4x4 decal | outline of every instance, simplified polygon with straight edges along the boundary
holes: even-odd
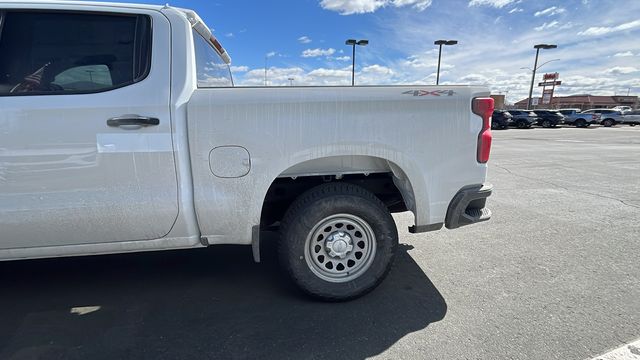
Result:
[[[436,90],[432,91],[422,90],[411,90],[401,93],[404,94],[409,94],[413,96],[452,96],[457,93],[452,90]]]

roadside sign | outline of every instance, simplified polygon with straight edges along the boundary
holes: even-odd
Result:
[[[549,82],[542,82],[538,83],[538,86],[557,86],[561,85],[562,82],[560,81],[553,81]]]
[[[559,73],[555,72],[557,73],[548,73],[544,74],[543,79],[543,81],[556,80],[559,78]]]
[[[551,103],[551,99],[553,95],[553,89],[547,89],[543,90],[542,104],[547,105]]]

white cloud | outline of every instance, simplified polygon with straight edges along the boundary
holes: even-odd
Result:
[[[234,35],[231,31],[230,33],[226,33],[225,36],[226,37],[234,37]]]
[[[437,66],[437,50],[432,50],[422,54],[414,55],[409,57],[405,60],[401,62],[401,66],[407,67],[412,71],[424,71],[428,69],[436,70]],[[441,63],[441,69],[451,69],[455,66],[447,63]]]
[[[383,66],[375,64],[376,65],[367,66],[362,69],[363,74],[364,73],[371,73],[381,75],[390,75],[394,74],[393,70],[385,66]]]
[[[269,67],[267,74],[267,79],[269,86],[283,86],[289,84],[288,78],[292,77],[296,79],[297,84],[299,80],[304,78],[305,72],[302,68],[297,67],[285,68]],[[257,69],[252,69],[245,73],[235,78],[235,82],[237,85],[252,86],[264,86],[265,77],[264,68],[259,68]]]
[[[565,12],[567,10],[566,9],[559,7],[553,6],[548,8],[541,11],[537,11],[534,15],[535,17],[544,16],[552,16],[560,14]]]
[[[232,72],[246,72],[248,71],[248,67],[246,66],[232,66],[230,67]]]
[[[274,51],[271,51],[267,53],[266,56],[266,57],[270,58],[275,56],[279,54],[278,53]]]
[[[617,66],[606,70],[603,72],[606,74],[618,75],[623,74],[628,74],[640,71],[639,69],[634,67]]]
[[[322,67],[313,69],[306,71],[299,67],[282,68],[274,67],[269,67],[267,75],[268,86],[289,86],[289,78],[294,78],[297,85],[316,85],[320,86],[347,85],[351,84],[351,65],[341,68],[326,68]],[[396,72],[389,67],[377,64],[373,64],[365,67],[356,72],[356,84],[389,84],[400,83],[399,79],[395,78]],[[236,74],[236,84],[240,86],[264,86],[264,68],[256,68],[241,74]]]
[[[334,54],[336,50],[332,48],[325,49],[317,48],[315,49],[308,49],[304,50],[301,56],[306,58],[313,57],[325,56],[329,56]]]
[[[611,27],[591,27],[586,30],[579,32],[578,35],[589,36],[599,36],[615,32],[640,28],[640,19],[615,26]]]
[[[534,28],[535,31],[541,31],[551,29],[559,26],[559,22],[554,20],[554,21],[547,23],[546,22],[542,25]]]
[[[351,69],[331,69],[320,68],[312,70],[307,74],[312,77],[327,78],[345,78],[350,77],[351,73]]]
[[[333,59],[340,61],[347,61],[351,60],[351,57],[349,56],[338,56],[340,57],[336,57]]]
[[[423,11],[427,8],[432,5],[432,0],[395,0],[391,3],[396,7],[411,6],[419,11]]]
[[[561,25],[559,21],[554,20],[550,22],[546,22],[539,26],[534,28],[535,31],[540,31],[554,29],[559,30],[563,30],[571,28],[575,26],[572,22],[567,22]]]
[[[397,8],[409,6],[419,11],[423,11],[432,4],[432,0],[323,0],[319,3],[323,9],[337,12],[343,15],[361,14],[374,12],[377,10],[391,5]]]
[[[489,78],[481,74],[472,73],[467,75],[460,78],[460,81],[464,83],[473,84],[486,84],[489,80]]]
[[[476,6],[488,6],[496,8],[502,8],[510,4],[515,2],[515,0],[471,0],[468,5],[469,7]]]
[[[571,22],[568,22],[558,27],[559,30],[562,30],[571,28],[575,26],[575,24]]]
[[[302,36],[298,38],[298,42],[299,42],[303,44],[307,44],[312,42],[312,40],[307,36]]]
[[[634,56],[634,54],[630,51],[625,51],[627,52],[622,52],[614,54],[613,56],[616,57],[627,57]]]
[[[507,13],[511,14],[525,11],[521,8],[516,7],[514,8]]]

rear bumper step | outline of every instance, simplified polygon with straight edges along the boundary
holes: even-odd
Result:
[[[493,188],[491,184],[485,184],[483,185],[475,185],[467,186],[458,191],[449,205],[445,220],[445,227],[449,229],[454,229],[459,227],[489,220],[491,216],[491,211],[485,207],[486,203],[486,198],[490,196]]]

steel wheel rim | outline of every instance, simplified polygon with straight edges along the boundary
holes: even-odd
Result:
[[[370,225],[360,217],[352,214],[336,214],[325,218],[318,222],[308,234],[304,247],[306,264],[315,275],[328,282],[341,283],[347,282],[358,278],[368,270],[374,260],[376,251],[376,237]]]

